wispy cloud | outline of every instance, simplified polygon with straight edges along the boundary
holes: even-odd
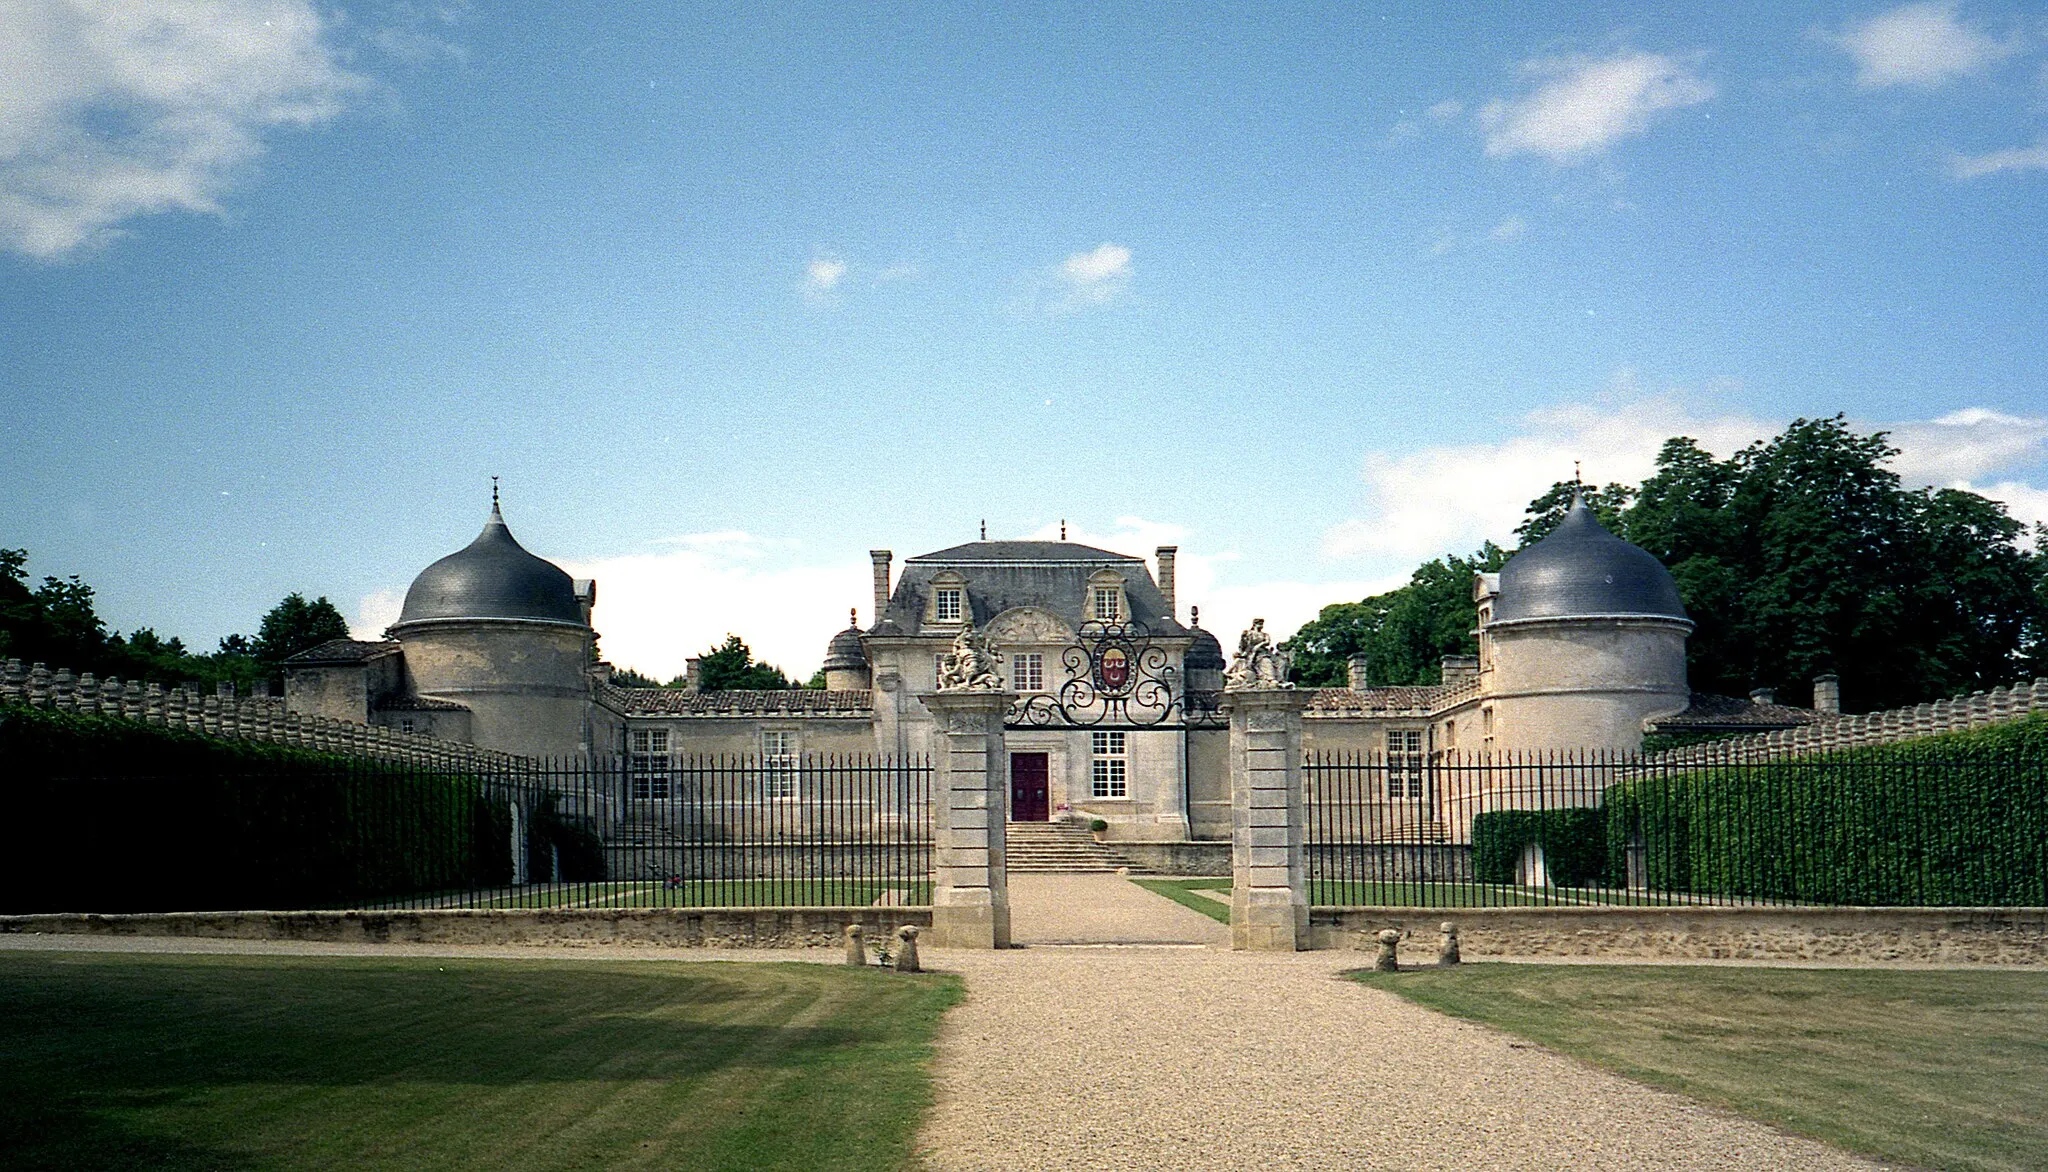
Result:
[[[50,0],[44,3],[0,5],[0,45],[6,45],[7,67],[0,70],[0,248],[50,260],[105,241],[134,216],[177,210],[217,214],[222,196],[264,150],[265,135],[280,127],[307,127],[336,117],[367,83],[343,67],[320,11],[305,0],[251,0],[235,4],[162,3],[158,0]]]
[[[1536,87],[1519,98],[1492,100],[1479,110],[1478,119],[1485,132],[1485,150],[1492,156],[1534,154],[1564,165],[1582,163],[1599,156],[1620,140],[1646,133],[1658,115],[1706,102],[1716,94],[1714,86],[1677,57],[1647,52],[1627,52],[1611,57],[1532,60],[1521,66]]]
[[[1132,254],[1128,248],[1117,244],[1105,242],[1093,250],[1071,254],[1060,266],[1060,274],[1072,299],[1085,303],[1103,303],[1116,296],[1126,285],[1131,273]]]
[[[1848,53],[1857,62],[1857,85],[1867,88],[1902,86],[1931,89],[1980,71],[2020,49],[2019,39],[1998,40],[1958,15],[1958,5],[1940,0],[1925,0],[1893,8],[1848,26],[1838,33],[1820,33],[1822,39]]]
[[[812,260],[806,265],[802,285],[805,293],[816,298],[822,298],[834,292],[845,278],[848,270],[844,262],[831,258],[818,258]]]
[[[1950,173],[1957,179],[1971,179],[2011,171],[2048,170],[2048,139],[2031,146],[2004,149],[1978,155],[1957,154],[1951,158]]]

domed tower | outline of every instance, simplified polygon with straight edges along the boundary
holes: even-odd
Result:
[[[1641,745],[1644,719],[1684,710],[1689,702],[1684,645],[1693,625],[1685,613],[1674,578],[1654,556],[1606,531],[1583,501],[1577,499],[1553,532],[1511,558],[1497,575],[1482,575],[1476,591],[1482,676],[1482,737],[1490,747],[1515,750],[1580,749],[1636,750]]]
[[[870,688],[870,668],[856,614],[850,611],[850,626],[835,635],[829,644],[823,666],[827,691],[866,690]]]
[[[1217,693],[1223,689],[1223,677],[1228,665],[1220,642],[1214,634],[1199,626],[1199,607],[1193,609],[1190,633],[1193,639],[1183,659],[1186,676],[1186,688],[1192,692]]]
[[[595,636],[574,582],[563,570],[523,549],[506,527],[494,491],[491,514],[480,535],[468,546],[433,563],[413,581],[391,635],[399,641],[411,690],[421,697],[454,702],[470,709],[472,740],[480,747],[533,756],[562,756],[590,752],[591,687],[588,676]]]

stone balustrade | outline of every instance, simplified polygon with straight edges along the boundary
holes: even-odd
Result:
[[[414,733],[286,711],[283,699],[266,696],[238,696],[225,684],[211,694],[114,678],[96,679],[92,672],[76,674],[63,667],[53,671],[40,662],[27,667],[11,658],[0,669],[0,705],[15,704],[120,719],[223,739],[261,742],[312,751],[436,769],[499,769],[527,763],[525,758]]]
[[[2038,713],[2048,713],[2048,678],[1888,711],[1846,716],[1802,727],[1724,739],[1686,747],[1651,756],[1648,760],[1659,765],[1682,765],[1762,757],[1782,757],[1822,751],[1873,746],[2016,721]]]

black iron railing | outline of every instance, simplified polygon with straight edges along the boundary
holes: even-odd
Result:
[[[1585,752],[1483,755],[1325,752],[1307,758],[1307,853],[1312,903],[1428,907],[1603,904],[1680,905],[2048,906],[2048,758],[2029,752],[1930,755],[1908,746],[1782,759],[1728,759],[1676,765],[1631,755]]]
[[[360,761],[175,776],[59,776],[20,780],[7,794],[18,845],[0,855],[0,912],[345,909],[926,905],[931,874],[930,769],[927,760],[861,756],[665,756],[519,764],[482,773]]]

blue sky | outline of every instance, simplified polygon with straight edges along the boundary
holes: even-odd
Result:
[[[85,575],[117,628],[148,624],[207,648],[293,589],[327,596],[374,636],[419,568],[474,536],[498,473],[513,529],[532,550],[600,580],[599,624],[611,659],[664,675],[729,629],[806,675],[851,606],[867,615],[867,549],[911,555],[974,538],[1071,532],[1136,554],[1179,543],[1183,598],[1226,632],[1261,613],[1284,632],[1330,603],[1398,583],[1420,559],[1506,537],[1528,498],[1583,459],[1590,479],[1639,479],[1664,436],[1690,433],[1724,454],[1798,416],[1836,414],[1893,431],[1909,481],[1973,486],[2048,521],[2048,18],[2025,4],[1559,5],[1437,15],[1414,5],[788,5],[510,6],[415,3],[49,3],[0,7],[0,545],[29,547],[33,573]]]

